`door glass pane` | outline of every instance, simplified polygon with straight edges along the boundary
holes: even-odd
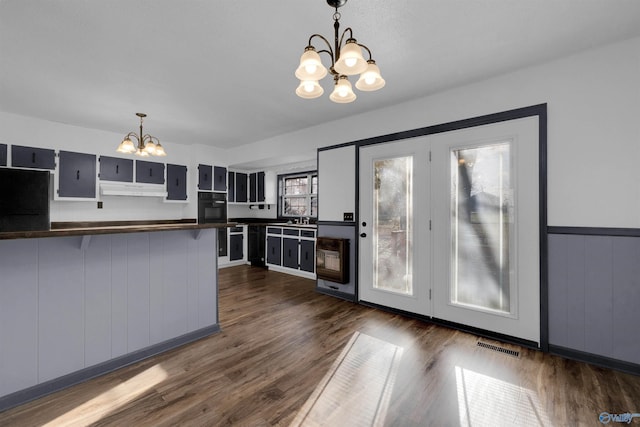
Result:
[[[373,287],[382,290],[411,295],[413,294],[412,270],[413,186],[413,156],[384,159],[374,161],[374,193],[373,232],[372,241],[374,254],[373,259]]]
[[[512,274],[511,249],[513,247],[511,227],[514,200],[513,195],[510,159],[510,142],[451,151],[451,221],[452,260],[451,303],[474,307],[504,313],[511,313]]]

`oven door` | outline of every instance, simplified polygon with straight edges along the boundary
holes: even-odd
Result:
[[[221,193],[199,193],[198,202],[198,223],[227,223],[227,210],[226,195]]]

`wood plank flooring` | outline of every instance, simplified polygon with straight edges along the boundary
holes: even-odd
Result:
[[[530,350],[487,340],[481,341],[519,351],[520,358],[478,347],[475,336],[380,311],[316,293],[313,281],[248,266],[220,269],[220,333],[210,337],[13,409],[0,413],[0,426],[170,426],[255,426],[290,425],[356,332],[403,349],[387,391],[391,393],[383,414],[378,417],[384,426],[533,425],[601,425],[597,417],[603,412],[615,413],[640,412],[640,377],[591,366]],[[343,395],[329,397],[354,414],[361,410],[348,395],[359,391],[345,389]]]

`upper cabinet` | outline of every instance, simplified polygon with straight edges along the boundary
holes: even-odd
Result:
[[[140,183],[161,184],[165,183],[164,177],[164,173],[165,165],[162,163],[151,162],[139,160],[136,160],[136,182]]]
[[[239,203],[248,202],[248,175],[245,173],[235,172],[235,202]]]
[[[252,203],[265,203],[265,172],[256,172],[249,175],[249,201]]]
[[[7,145],[5,144],[0,144],[0,166],[7,166]]]
[[[99,177],[101,181],[133,182],[133,160],[131,159],[118,158],[105,156],[100,156],[99,161]]]
[[[227,191],[227,168],[224,167],[214,166],[214,175],[213,190],[221,192]]]
[[[198,164],[198,189],[202,191],[212,190],[212,182],[213,178],[212,174],[213,170],[212,166],[210,165]]]
[[[55,151],[51,149],[46,149],[22,146],[12,145],[11,149],[12,167],[18,167],[44,169],[55,170]]]
[[[318,151],[318,179],[321,183],[318,196],[321,201],[318,207],[318,221],[353,221],[353,215],[355,211],[356,167],[356,151],[355,144],[343,147]]]
[[[57,194],[60,197],[96,199],[96,156],[91,154],[79,153],[74,152],[60,151],[59,154],[58,185]]]
[[[167,200],[172,200],[187,201],[187,166],[167,164]]]
[[[228,174],[228,202],[232,203],[236,201],[235,198],[235,172],[229,171]]]

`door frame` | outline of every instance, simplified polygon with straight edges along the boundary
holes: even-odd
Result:
[[[547,213],[547,104],[544,103],[461,120],[454,121],[360,140],[352,142],[356,145],[356,157],[355,162],[356,174],[356,196],[355,217],[356,227],[360,226],[360,215],[359,210],[360,198],[359,189],[360,185],[359,178],[360,148],[365,146],[389,142],[486,125],[522,118],[537,116],[538,120],[539,192],[539,221],[540,297],[540,344],[507,336],[500,334],[442,320],[416,315],[420,318],[480,335],[517,343],[524,346],[540,349],[545,352],[549,352],[548,309],[548,254]],[[355,244],[356,259],[359,266],[359,241],[357,238]],[[356,301],[359,301],[358,286],[356,286]],[[356,267],[356,283],[359,281]]]

